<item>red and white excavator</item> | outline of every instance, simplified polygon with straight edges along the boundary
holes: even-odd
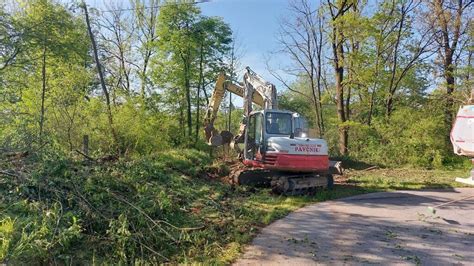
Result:
[[[452,128],[451,135],[451,141],[453,145],[454,152],[459,155],[466,156],[474,158],[474,88],[471,92],[471,97],[466,105],[461,106],[457,114],[455,122]],[[470,177],[464,178],[456,178],[456,181],[472,185],[474,185],[474,167],[472,168]],[[474,166],[474,159],[471,159],[473,164]]]
[[[225,74],[220,74],[216,82],[215,89],[210,100],[205,119],[205,132],[208,143],[213,146],[218,146],[223,144],[222,134],[218,133],[214,126],[218,111],[226,90],[242,97],[244,101],[244,116],[240,126],[239,134],[234,138],[232,145],[240,153],[240,158],[247,169],[235,175],[234,181],[240,184],[245,183],[257,183],[265,180],[270,183],[274,191],[285,194],[299,194],[318,187],[333,187],[333,173],[342,173],[340,162],[330,162],[326,140],[309,137],[306,120],[297,113],[290,111],[278,109],[277,94],[275,86],[265,80],[247,67],[242,84],[238,84],[226,79]],[[252,112],[252,103],[260,106],[262,110]],[[243,145],[243,149],[238,147]]]

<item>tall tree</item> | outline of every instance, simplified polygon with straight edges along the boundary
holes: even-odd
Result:
[[[314,117],[320,138],[324,135],[325,129],[321,98],[323,92],[322,75],[323,53],[323,48],[325,44],[323,26],[324,22],[319,8],[311,5],[311,1],[305,0],[299,0],[290,2],[290,10],[294,15],[287,18],[283,18],[280,24],[280,31],[278,39],[282,49],[279,51],[289,56],[292,60],[292,64],[287,66],[283,71],[288,74],[298,77],[303,77],[308,81],[309,91],[303,91],[299,90],[296,92],[308,98],[313,103]],[[290,90],[296,91],[291,87],[277,71],[271,71],[274,77],[280,81]]]
[[[151,81],[148,76],[149,72],[149,67],[151,59],[156,53],[153,46],[159,37],[156,32],[160,0],[130,0],[131,3],[135,10],[134,25],[136,29],[135,33],[138,44],[139,64],[137,65],[138,71],[138,75],[140,79],[140,93],[143,99],[146,97],[147,90],[150,89]]]
[[[97,20],[97,24],[101,28],[98,32],[97,36],[98,44],[103,55],[103,60],[104,74],[108,73],[108,81],[110,89],[113,95],[116,95],[116,90],[126,96],[132,95],[132,71],[133,53],[132,49],[134,33],[133,18],[128,10],[124,10],[121,2],[106,2],[106,9]]]
[[[13,64],[18,55],[22,50],[24,48],[22,44],[23,42],[22,38],[24,33],[18,22],[9,14],[3,11],[3,6],[0,6],[0,25],[0,71],[4,70],[4,69]]]
[[[426,1],[428,12],[423,14],[429,23],[429,27],[435,36],[436,44],[436,48],[441,64],[442,75],[445,81],[446,91],[445,114],[445,121],[446,133],[445,138],[447,143],[449,143],[449,134],[453,119],[453,109],[454,105],[453,96],[456,86],[456,64],[455,59],[459,53],[460,45],[465,37],[470,38],[466,34],[470,24],[472,24],[472,6],[474,2],[470,0],[435,0],[433,1]]]
[[[339,0],[333,1],[327,0],[331,21],[331,40],[334,75],[335,75],[336,101],[337,113],[340,124],[339,129],[339,153],[344,156],[348,155],[348,138],[349,138],[347,125],[345,124],[348,119],[348,115],[349,108],[345,107],[344,86],[345,88],[344,79],[345,57],[344,44],[346,41],[344,30],[344,23],[346,14],[349,12],[354,3],[348,0]]]
[[[201,106],[201,91],[205,94],[207,103],[206,83],[214,82],[218,73],[231,67],[224,62],[224,56],[231,51],[232,35],[230,28],[221,18],[213,17],[201,17],[196,26],[198,34],[198,68],[199,74],[197,86],[196,109],[196,124],[195,141],[198,140],[201,122],[200,112]]]
[[[46,116],[46,102],[48,86],[48,75],[47,71],[49,62],[55,61],[47,59],[50,57],[66,59],[76,54],[83,52],[84,41],[77,42],[83,36],[80,30],[82,25],[61,5],[55,3],[49,0],[34,0],[27,3],[25,10],[25,15],[23,23],[29,28],[27,35],[28,51],[29,57],[35,61],[35,66],[40,66],[41,72],[41,83],[39,125],[39,129],[38,138],[41,144],[43,140],[44,127]]]
[[[223,56],[228,51],[232,33],[228,25],[219,18],[201,16],[199,8],[191,4],[166,4],[161,10],[158,18],[157,31],[160,37],[157,41],[158,55],[155,66],[155,72],[160,72],[160,83],[173,89],[180,88],[172,93],[176,96],[181,97],[181,101],[186,109],[187,136],[191,138],[193,130],[192,112],[194,103],[193,98],[196,94],[196,107],[197,135],[199,128],[200,92],[204,90],[210,78],[214,80],[217,72],[224,69]],[[195,92],[191,89],[195,87]]]
[[[429,49],[433,37],[430,31],[422,30],[417,32],[413,25],[414,21],[414,12],[420,5],[418,1],[410,0],[405,1],[395,4],[395,11],[393,15],[395,19],[393,38],[389,52],[388,58],[390,73],[386,102],[386,115],[389,117],[393,111],[394,97],[402,81],[412,68],[432,55]]]
[[[197,47],[197,32],[195,26],[199,17],[200,12],[198,8],[191,4],[168,4],[162,7],[158,19],[157,32],[160,37],[157,43],[160,54],[162,60],[169,61],[171,60],[178,69],[169,69],[171,75],[165,78],[164,83],[173,83],[175,88],[179,87],[181,91],[177,91],[178,95],[184,98],[186,113],[187,134],[188,138],[192,136],[192,114],[191,87],[193,75],[192,69]]]
[[[110,96],[109,91],[105,82],[102,66],[99,59],[98,50],[94,35],[92,29],[90,20],[87,5],[83,0],[82,7],[84,11],[85,19],[89,36],[92,46],[94,57],[94,61],[95,61],[101,87],[106,100],[107,115],[109,124],[110,131],[112,135],[115,144],[117,148],[121,149],[118,139],[118,136],[115,130],[113,119],[113,115],[111,107]]]

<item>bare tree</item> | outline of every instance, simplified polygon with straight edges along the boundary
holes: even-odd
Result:
[[[445,117],[446,135],[446,140],[449,144],[449,132],[452,125],[453,117],[453,107],[454,103],[452,95],[456,87],[456,77],[455,79],[456,66],[455,62],[456,54],[461,47],[460,44],[466,36],[466,33],[470,23],[472,23],[472,16],[471,9],[473,0],[435,0],[433,1],[426,1],[428,12],[423,15],[428,20],[429,26],[435,36],[437,53],[441,63],[442,74],[445,81],[446,89]]]
[[[156,33],[157,20],[159,12],[159,0],[130,0],[131,4],[135,11],[134,21],[136,28],[135,34],[138,42],[138,47],[137,47],[140,65],[136,64],[135,65],[138,69],[138,74],[140,81],[140,94],[144,99],[146,96],[147,89],[151,83],[150,79],[148,77],[149,64],[151,59],[156,52],[156,48],[153,46],[158,37]]]
[[[411,0],[406,1],[402,1],[399,6],[394,7],[398,15],[394,25],[395,27],[395,39],[390,45],[388,59],[390,63],[389,67],[391,75],[389,81],[386,102],[386,114],[389,118],[393,110],[394,100],[394,96],[402,81],[410,70],[418,63],[423,61],[432,56],[432,54],[429,48],[434,36],[428,30],[422,30],[414,35],[419,37],[410,36],[414,31],[411,16],[415,10],[419,7],[420,3],[419,1]],[[400,62],[402,57],[406,63]]]
[[[115,84],[114,88],[120,88],[128,94],[132,93],[132,79],[131,74],[132,70],[131,59],[132,55],[131,53],[133,32],[132,21],[130,14],[122,8],[120,3],[114,2],[110,2],[106,4],[107,10],[104,11],[98,23],[101,29],[99,32],[99,40],[102,47],[102,52],[105,56],[105,69],[110,76],[112,76]]]
[[[283,83],[285,87],[302,95],[312,102],[316,122],[318,128],[319,136],[322,137],[325,131],[324,120],[322,113],[322,106],[321,97],[323,89],[322,80],[322,70],[323,58],[322,49],[325,44],[323,38],[323,27],[324,23],[323,18],[319,13],[319,8],[312,7],[309,0],[295,0],[290,3],[290,12],[294,15],[289,18],[283,18],[280,23],[280,32],[278,38],[281,48],[280,52],[289,55],[293,63],[288,66],[284,66],[282,70],[286,73],[298,77],[302,77],[309,82],[309,92],[300,89],[298,90],[289,85],[277,71],[273,71],[269,69],[273,76]]]

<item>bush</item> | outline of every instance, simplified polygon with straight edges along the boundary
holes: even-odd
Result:
[[[464,159],[455,157],[447,145],[444,138],[445,133],[442,114],[436,115],[436,113],[428,115],[429,110],[415,110],[407,108],[401,108],[392,113],[389,121],[385,118],[376,118],[371,127],[356,124],[350,126],[350,153],[352,158],[371,163],[395,167],[396,166],[411,166],[427,168],[441,168],[449,166],[460,165],[459,162]]]

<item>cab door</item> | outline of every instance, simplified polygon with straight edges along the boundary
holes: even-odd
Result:
[[[255,113],[249,116],[245,139],[245,146],[244,155],[245,159],[251,160],[255,160],[258,153],[263,145],[263,113]]]

